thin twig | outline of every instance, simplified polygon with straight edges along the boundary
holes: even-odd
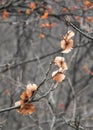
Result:
[[[33,102],[39,101],[41,99],[47,96],[52,90],[54,86],[54,83],[45,94],[39,98],[38,99],[34,99]]]
[[[68,82],[72,91],[73,97],[74,97],[73,102],[74,103],[73,108],[73,120],[75,120],[76,112],[76,96],[74,88],[72,85],[70,78],[68,78]]]
[[[6,68],[2,70],[0,70],[0,74],[1,73],[7,72],[9,69],[13,69],[24,64],[31,63],[32,62],[36,62],[37,60],[37,58],[33,58],[35,59],[31,59],[20,62],[16,64],[11,64],[13,65],[9,64],[10,65],[6,64]],[[60,49],[58,50],[53,52],[42,56],[38,58],[41,60],[50,56],[58,53],[62,51],[62,49]],[[5,68],[5,63],[4,66]],[[3,65],[2,64],[2,66],[3,66]]]
[[[8,108],[2,109],[1,108],[0,113],[6,112],[7,111],[11,111],[11,110],[19,108],[21,106],[13,106]]]
[[[70,17],[67,15],[65,18],[65,20],[68,24],[69,25],[71,26],[80,33],[87,38],[91,40],[93,40],[93,37],[90,36],[85,33],[81,30],[75,25],[71,22]]]
[[[29,101],[26,102],[36,102],[45,97],[51,92],[49,91],[53,91],[52,90],[54,86],[54,85],[51,87],[50,88],[44,95],[39,98],[34,100],[35,95],[36,95],[38,90],[40,87],[40,86],[44,84],[50,71],[52,63],[50,63],[50,65],[46,73],[46,76],[39,85],[38,88],[33,94]],[[17,106],[13,106],[8,108],[2,109],[1,108],[0,113],[7,112],[5,111],[10,111],[14,109],[20,108],[21,105]]]

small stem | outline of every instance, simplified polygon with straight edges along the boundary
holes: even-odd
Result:
[[[8,108],[2,109],[1,108],[0,113],[2,113],[8,111],[19,108],[21,106],[13,106]]]
[[[69,16],[67,16],[66,15],[65,20],[68,24],[69,25],[73,27],[73,28],[79,32],[84,36],[91,40],[93,40],[93,37],[90,36],[85,33],[81,30],[75,25],[72,23]]]

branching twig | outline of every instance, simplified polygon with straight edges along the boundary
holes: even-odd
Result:
[[[67,15],[65,18],[65,20],[68,24],[69,25],[71,26],[80,33],[87,38],[91,40],[93,40],[93,37],[90,36],[85,33],[72,23],[69,16]]]
[[[38,87],[38,88],[33,94],[29,101],[26,102],[36,102],[45,97],[51,92],[54,86],[54,85],[49,88],[49,89],[44,95],[37,99],[34,99],[35,95],[36,95],[38,90],[40,87],[40,86],[44,84],[50,71],[52,63],[50,63],[50,67],[48,69],[46,73],[46,77],[42,80]],[[20,104],[19,106],[13,106],[8,108],[2,109],[1,108],[0,113],[7,112],[5,111],[10,111],[14,109],[20,108]]]
[[[4,4],[0,5],[0,10],[4,9],[10,6],[12,2],[12,0],[7,0]]]
[[[16,64],[12,64],[12,65],[7,63],[6,66],[4,63],[4,67],[6,67],[2,70],[0,70],[0,73],[2,73],[6,72],[11,69],[13,69],[24,64],[31,63],[32,62],[36,62],[37,60],[37,58],[32,59],[28,60],[27,60],[20,62]],[[56,54],[62,51],[62,49],[59,49],[59,50],[52,52],[48,54],[44,55],[38,58],[41,60],[48,57],[49,56]],[[3,65],[2,66],[3,68]]]
[[[55,85],[53,84],[45,94],[39,98],[31,101],[35,102],[38,101],[43,98],[45,97],[51,92]]]

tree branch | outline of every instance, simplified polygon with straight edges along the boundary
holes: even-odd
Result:
[[[67,23],[69,25],[79,32],[80,33],[87,38],[91,40],[93,40],[93,37],[90,36],[85,33],[81,30],[75,25],[71,22],[70,17],[67,15],[65,18],[65,20]]]
[[[33,58],[35,59],[31,59],[20,62],[16,64],[11,64],[13,65],[6,63],[8,64],[4,64],[4,66],[2,64],[2,67],[5,67],[3,70],[0,70],[0,73],[2,73],[6,72],[11,69],[13,69],[24,64],[31,63],[32,62],[36,62],[37,60],[37,58]],[[62,49],[60,49],[58,50],[53,52],[42,56],[38,58],[41,60],[50,56],[58,53],[62,51]]]

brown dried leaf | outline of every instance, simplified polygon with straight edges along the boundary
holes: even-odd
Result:
[[[47,10],[44,14],[44,16],[43,14],[41,18],[43,19],[47,19],[49,14],[48,14]]]
[[[57,70],[58,71],[54,71],[52,74],[53,81],[54,80],[58,82],[62,82],[65,78],[65,76],[61,71]]]
[[[70,29],[64,37],[64,39],[68,40],[74,36],[76,34],[71,30]]]
[[[63,49],[62,53],[68,53],[72,50],[73,44],[73,40],[71,39],[67,40],[62,40],[61,43],[61,48]]]
[[[21,94],[20,98],[25,101],[27,101],[29,98],[26,91],[25,91]]]
[[[27,103],[23,104],[20,108],[17,109],[17,113],[18,112],[23,115],[25,115],[32,114],[35,110],[35,108],[33,104],[29,103]]]
[[[22,100],[18,100],[20,101],[15,102],[15,106],[20,106],[25,103],[24,102],[23,100]]]
[[[4,20],[8,18],[9,14],[7,11],[8,10],[4,10],[2,13],[2,17]]]
[[[69,69],[68,68],[66,63],[64,57],[58,56],[56,58],[55,56],[54,62],[58,67],[62,68],[62,71]]]
[[[31,2],[30,5],[29,5],[32,10],[33,10],[37,7],[36,6],[34,2]]]
[[[35,84],[30,84],[32,83],[28,84],[26,87],[26,90],[35,91],[37,90],[38,86]]]

